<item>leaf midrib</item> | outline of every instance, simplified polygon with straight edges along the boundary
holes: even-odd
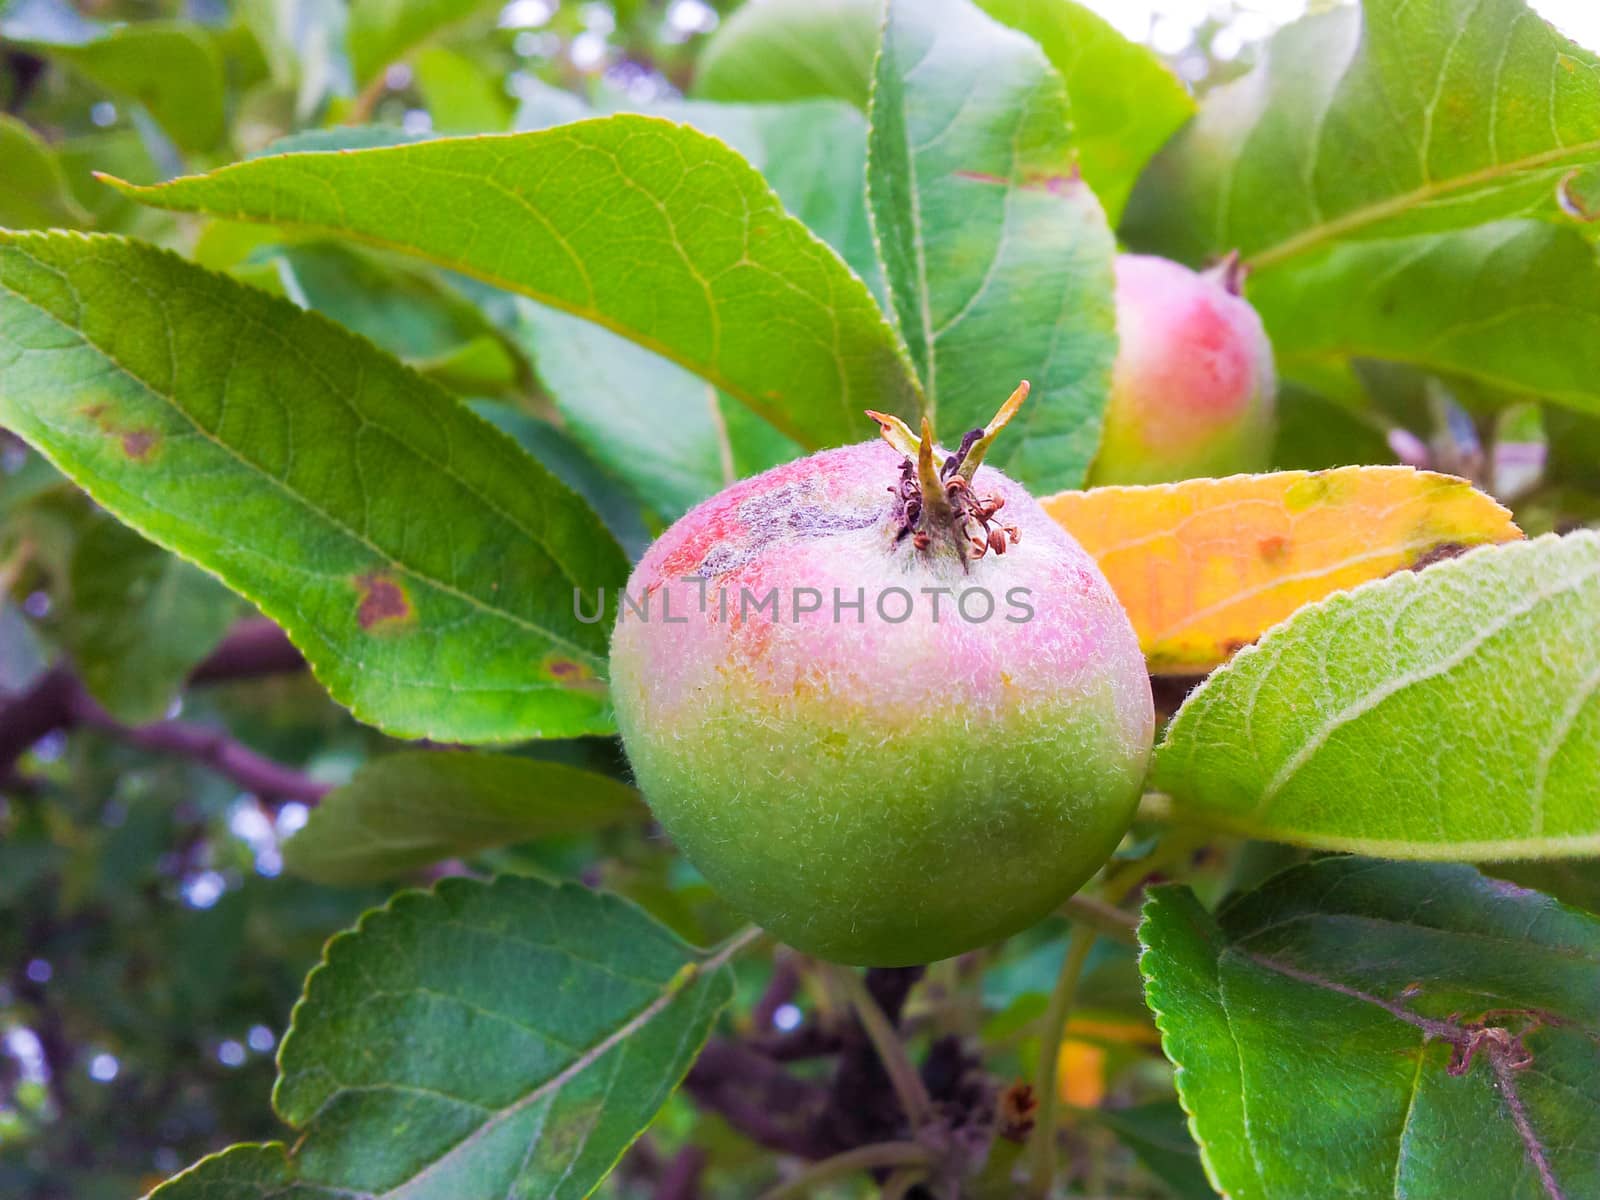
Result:
[[[1582,156],[1592,152],[1600,155],[1600,138],[1494,164],[1478,170],[1422,186],[1389,198],[1352,209],[1338,217],[1313,226],[1247,257],[1244,264],[1252,271],[1264,271],[1328,242],[1404,213],[1412,207],[1510,175],[1541,168],[1583,165]],[[1578,162],[1564,161],[1577,157]]]

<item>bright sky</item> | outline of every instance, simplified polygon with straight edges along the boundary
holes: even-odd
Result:
[[[1190,44],[1192,32],[1203,22],[1213,6],[1210,0],[1085,0],[1088,6],[1098,11],[1128,36],[1146,41],[1164,52],[1173,53]],[[1305,13],[1308,0],[1239,0],[1238,7],[1243,12],[1215,42],[1218,53],[1228,57],[1228,47],[1259,39],[1277,27]],[[1531,6],[1570,38],[1591,49],[1600,51],[1600,0],[1529,0]]]

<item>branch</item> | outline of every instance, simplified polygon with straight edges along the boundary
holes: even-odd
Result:
[[[233,738],[224,730],[178,721],[162,721],[139,727],[126,726],[114,719],[81,687],[73,697],[72,714],[76,725],[98,729],[127,744],[144,750],[171,753],[194,761],[234,781],[243,789],[270,803],[296,801],[309,805],[316,805],[331,788],[302,773],[261,756]]]
[[[260,756],[218,729],[176,721],[162,721],[133,728],[115,720],[87,691],[65,663],[58,663],[22,692],[0,705],[0,781],[11,781],[17,760],[48,734],[84,727],[96,728],[128,744],[150,751],[173,753],[199,762],[267,801],[317,803],[329,788],[296,771]],[[275,625],[261,617],[242,621],[190,675],[190,684],[249,679],[303,668],[304,660]]]
[[[239,621],[212,653],[193,670],[188,679],[189,685],[236,681],[298,671],[306,666],[304,658],[278,626],[265,617],[251,617]]]
[[[142,748],[169,751],[196,758],[255,792],[252,781],[264,781],[272,798],[305,800],[314,788],[309,781],[237,745],[231,749],[216,742],[222,736],[196,726],[167,721],[133,730],[114,721],[88,693],[64,661],[44,673],[26,690],[0,703],[0,782],[11,782],[16,762],[33,746],[50,734],[88,724],[103,729]],[[265,618],[249,618],[238,623],[216,648],[189,676],[190,685],[257,678],[302,669],[305,661],[278,627]]]
[[[879,1063],[895,1092],[904,1115],[914,1131],[930,1123],[934,1116],[932,1104],[921,1078],[909,1059],[895,1023],[891,1022],[859,976],[851,968],[840,968],[835,975],[847,992],[861,1025],[877,1054]]]
[[[698,1105],[721,1116],[736,1130],[768,1149],[805,1158],[822,1158],[831,1148],[813,1131],[829,1097],[820,1085],[795,1077],[754,1048],[723,1038],[713,1038],[707,1043],[686,1078],[683,1088]]]

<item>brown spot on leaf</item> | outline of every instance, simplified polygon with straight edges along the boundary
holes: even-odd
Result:
[[[1262,560],[1268,564],[1275,565],[1283,561],[1288,555],[1291,543],[1287,537],[1282,535],[1272,535],[1259,539],[1258,552]]]
[[[565,655],[551,654],[542,661],[541,668],[545,676],[572,690],[599,693],[605,691],[605,686],[591,666]]]
[[[160,441],[159,433],[145,428],[121,428],[113,418],[111,406],[102,402],[81,407],[80,412],[107,435],[118,439],[127,457],[138,462],[146,462],[151,458]]]
[[[1410,564],[1409,569],[1419,571],[1437,563],[1460,556],[1472,548],[1459,542],[1444,541],[1436,544],[1421,552]]]
[[[361,598],[357,611],[357,619],[362,629],[370,632],[413,620],[415,613],[403,588],[392,576],[380,571],[373,570],[356,577],[355,584]]]

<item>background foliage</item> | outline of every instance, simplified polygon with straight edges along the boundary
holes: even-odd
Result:
[[[0,1195],[123,1200],[230,1146],[159,1191],[163,1200],[368,1194],[751,1197],[834,1153],[872,1147],[909,1188],[929,1164],[857,1015],[881,1009],[910,1047],[951,1157],[987,1161],[972,1194],[1005,1196],[1034,1112],[1015,1080],[1034,1078],[1063,1139],[1060,1194],[1116,1197],[1370,1195],[1400,1180],[1417,1194],[1600,1196],[1594,1065],[1600,566],[1600,342],[1600,62],[1512,0],[1329,3],[1272,38],[1225,6],[1164,60],[1070,0],[512,1],[10,1],[0,14],[0,482]],[[615,588],[654,533],[722,485],[812,448],[866,437],[861,407],[934,415],[946,431],[981,423],[1018,377],[1034,381],[1033,408],[996,460],[1042,495],[1080,487],[1095,450],[1117,346],[1110,274],[1118,245],[1202,264],[1238,250],[1284,377],[1275,467],[1371,471],[1054,500],[1050,510],[1103,558],[1158,669],[1212,675],[1168,727],[1142,821],[1073,917],[920,973],[844,974],[752,937],[649,824],[611,733],[604,627],[572,610],[571,588]],[[1517,532],[1487,498],[1396,464],[1455,472],[1508,505],[1534,540],[1428,563]],[[1175,578],[1198,549],[1235,574],[1139,592],[1154,563]],[[1049,996],[1064,968],[1078,995],[1058,1050]],[[804,1192],[853,1197],[877,1190],[856,1170]],[[1253,538],[1290,538],[1314,558],[1278,566]],[[1167,717],[1195,680],[1156,680]],[[1341,849],[1434,863],[1318,857]]]

